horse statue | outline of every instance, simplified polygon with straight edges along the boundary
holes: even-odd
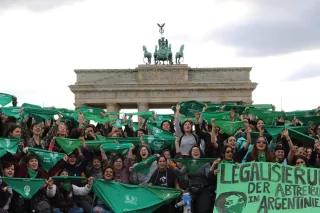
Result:
[[[152,54],[149,52],[148,51],[145,45],[143,45],[144,57],[143,59],[146,64],[151,64],[151,60]],[[145,58],[147,58],[147,62],[145,62]]]
[[[159,50],[157,44],[155,47],[154,58],[155,64],[161,63],[161,61],[162,61],[164,65],[166,61],[169,64],[173,64],[172,59],[171,45],[169,44],[168,43],[167,39],[164,39],[162,36],[162,38],[158,40],[159,46]]]
[[[183,55],[184,45],[181,45],[179,52],[176,52],[175,59],[176,57],[176,64],[180,64],[181,63],[180,60],[181,58],[184,59],[184,53]]]

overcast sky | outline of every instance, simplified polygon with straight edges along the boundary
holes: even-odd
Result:
[[[0,39],[0,91],[18,96],[19,105],[25,102],[48,106],[73,108],[74,97],[68,86],[75,83],[76,79],[73,69],[108,68],[135,68],[142,63],[142,45],[146,45],[152,53],[159,36],[157,23],[166,23],[164,35],[172,45],[173,52],[177,51],[181,44],[185,45],[185,62],[191,67],[215,67],[248,66],[252,67],[251,80],[259,84],[253,94],[254,103],[270,103],[275,105],[278,110],[294,110],[313,109],[320,105],[319,83],[320,79],[320,15],[320,2],[316,0],[234,0],[182,1],[164,0],[160,1],[142,0],[137,1],[127,0],[108,1],[101,0],[0,0],[0,24],[1,28]]]

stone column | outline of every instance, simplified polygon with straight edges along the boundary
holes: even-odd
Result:
[[[149,104],[145,102],[141,102],[143,103],[137,103],[138,109],[139,112],[146,111],[150,110],[149,109]]]
[[[120,111],[120,107],[119,104],[115,103],[109,103],[105,104],[107,105],[107,112],[119,112]]]

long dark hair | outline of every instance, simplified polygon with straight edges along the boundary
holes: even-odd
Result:
[[[264,151],[266,158],[267,162],[272,162],[272,155],[268,148],[268,144],[267,139],[263,136],[259,136],[256,141],[260,140],[259,139],[259,138],[263,138],[264,139],[266,144],[266,149],[265,147]],[[257,161],[258,157],[258,153],[259,151],[257,149],[257,143],[255,143],[252,151],[251,156],[252,161]]]

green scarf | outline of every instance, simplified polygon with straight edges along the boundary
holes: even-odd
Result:
[[[70,192],[72,187],[72,184],[69,182],[64,182],[62,187],[66,192]]]
[[[30,178],[36,178],[38,174],[38,171],[33,170],[29,168],[28,169],[27,171]]]
[[[267,159],[265,153],[264,152],[262,153],[258,153],[258,156],[257,161],[260,162],[267,162]]]

